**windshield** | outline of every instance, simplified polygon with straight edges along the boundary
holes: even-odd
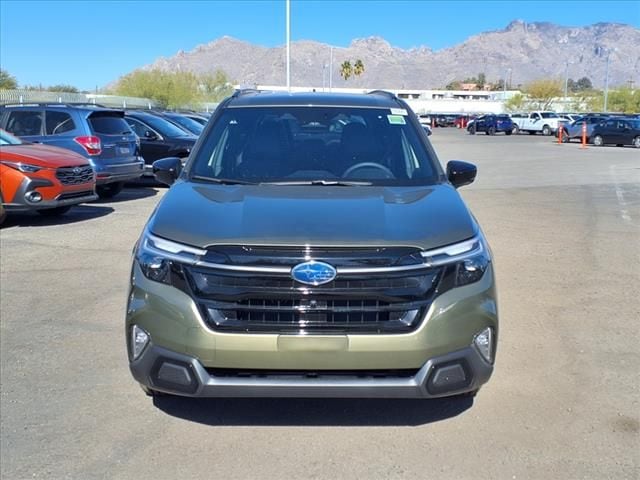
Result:
[[[541,114],[542,118],[559,118],[557,114],[553,112],[542,112]]]
[[[188,132],[170,122],[169,121],[154,115],[145,115],[140,117],[140,121],[141,120],[146,123],[161,134],[166,137],[179,137],[191,135],[190,132]]]
[[[0,130],[0,145],[19,145],[25,143],[22,141],[18,138],[10,134],[4,130]]]
[[[190,171],[191,178],[209,178],[258,183],[280,182],[291,184],[310,182],[319,186],[340,180],[342,184],[393,185],[414,185],[431,184],[437,181],[439,172],[435,166],[437,161],[423,143],[425,132],[418,132],[409,121],[407,112],[401,109],[393,112],[389,109],[344,107],[250,107],[226,109],[216,121],[215,126],[198,152]]]
[[[203,131],[203,125],[192,119],[181,115],[173,114],[168,114],[167,117],[172,121],[187,129],[191,133],[198,135]]]

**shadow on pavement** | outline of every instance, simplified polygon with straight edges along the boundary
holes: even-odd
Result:
[[[36,212],[14,213],[9,214],[0,228],[4,229],[12,227],[34,227],[71,224],[101,217],[111,213],[115,210],[112,207],[89,204],[74,205],[67,213],[57,216],[53,216],[49,217],[41,215]]]
[[[113,198],[104,198],[106,199],[99,198],[90,204],[107,204],[124,202],[134,200],[151,197],[157,195],[158,192],[156,188],[149,188],[144,186],[131,188],[127,186]]]
[[[456,397],[427,400],[387,399],[301,399],[279,398],[216,398],[198,399],[174,396],[158,396],[153,399],[154,405],[167,414],[190,421],[212,426],[417,426],[431,423],[457,416],[473,405],[473,397]]]

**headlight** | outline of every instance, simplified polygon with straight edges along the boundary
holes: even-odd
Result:
[[[194,248],[157,237],[145,230],[138,243],[135,256],[145,277],[154,281],[167,284],[172,284],[172,274],[176,272],[176,267],[183,263],[192,264],[207,253],[206,250]]]
[[[454,286],[461,286],[476,282],[481,279],[488,267],[491,260],[490,254],[485,239],[480,234],[469,240],[448,246],[432,250],[420,252],[426,263],[430,266],[447,266],[450,273],[454,275]]]
[[[38,166],[24,163],[19,163],[14,162],[2,161],[2,164],[8,166],[24,173],[34,173],[39,171],[43,168]]]

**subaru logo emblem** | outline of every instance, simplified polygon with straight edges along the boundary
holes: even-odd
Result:
[[[73,168],[73,173],[76,174],[76,175],[81,173],[82,169],[80,167],[77,167]]]
[[[332,266],[326,263],[313,261],[308,261],[294,266],[291,271],[291,277],[298,282],[309,285],[317,286],[328,283],[334,280],[337,274],[336,269]]]

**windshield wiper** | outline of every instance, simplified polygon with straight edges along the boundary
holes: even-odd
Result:
[[[370,182],[362,181],[334,180],[318,179],[316,180],[298,180],[288,181],[266,182],[261,182],[260,185],[270,185],[289,186],[307,185],[336,186],[369,186],[373,184]]]
[[[247,181],[231,179],[221,178],[208,177],[204,176],[194,175],[191,178],[195,180],[205,181],[206,182],[219,184],[230,185],[255,185],[255,183]]]

